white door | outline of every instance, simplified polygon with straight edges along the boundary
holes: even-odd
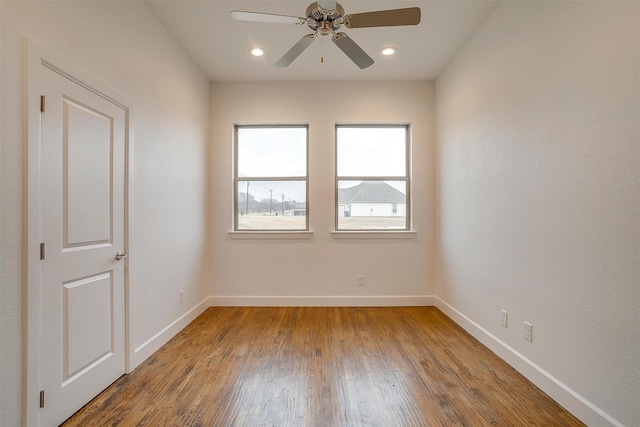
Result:
[[[57,426],[118,378],[125,372],[125,335],[124,286],[125,260],[116,260],[116,252],[124,252],[125,142],[126,130],[125,109],[42,65],[42,88],[45,99],[45,110],[42,114],[41,154],[41,232],[44,249],[41,274],[40,381],[44,396],[44,407],[40,409],[41,426]]]

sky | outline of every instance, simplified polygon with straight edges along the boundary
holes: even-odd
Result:
[[[285,201],[292,200],[301,201],[306,200],[306,186],[304,181],[295,179],[304,178],[307,173],[307,127],[239,127],[238,132],[238,178],[287,178],[293,181],[253,180],[249,183],[249,192],[256,200],[267,199],[271,196],[281,202],[283,193]],[[406,175],[406,147],[405,127],[376,127],[372,128],[339,126],[337,130],[338,173],[344,178],[355,177],[364,178],[370,176],[402,177]],[[246,192],[247,188],[246,181],[238,181],[238,192]],[[404,193],[404,184],[389,183]],[[357,185],[362,180],[353,180],[340,186]]]

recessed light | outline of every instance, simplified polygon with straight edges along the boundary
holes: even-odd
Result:
[[[249,50],[250,54],[257,57],[263,56],[265,53],[266,52],[262,49],[257,47],[254,47]]]
[[[383,55],[388,56],[392,55],[396,53],[396,49],[393,47],[386,47],[382,49],[381,52]]]

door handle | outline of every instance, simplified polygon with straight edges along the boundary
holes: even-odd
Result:
[[[120,261],[120,260],[128,257],[128,254],[124,251],[120,251],[122,252],[117,252],[115,258],[116,261]]]

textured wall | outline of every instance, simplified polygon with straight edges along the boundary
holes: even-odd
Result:
[[[640,2],[503,2],[436,81],[436,98],[440,248],[438,276],[438,296],[621,423],[630,426],[640,425],[640,350],[638,310],[640,294]],[[533,323],[533,343],[524,340],[522,321]],[[509,311],[509,328],[500,327],[499,309]]]
[[[21,235],[24,222],[22,204],[23,190],[22,113],[23,37],[29,37],[133,101],[134,167],[131,276],[132,330],[134,347],[140,345],[208,295],[209,289],[203,283],[203,259],[206,242],[202,230],[206,228],[206,170],[209,110],[209,83],[142,2],[2,2],[0,4],[2,21],[1,144],[1,241],[0,378],[1,426],[8,427],[19,426],[21,406],[23,312],[24,284]],[[185,289],[185,304],[179,305],[178,289]]]
[[[432,83],[348,82],[293,82],[289,83],[221,83],[212,85],[212,193],[214,197],[212,212],[212,295],[217,296],[267,296],[308,297],[305,302],[312,303],[314,297],[322,296],[345,297],[434,295],[434,242],[433,87]],[[415,238],[392,240],[335,239],[330,233],[334,228],[335,206],[334,148],[336,123],[411,123],[413,152],[413,206]],[[235,240],[227,235],[232,228],[232,152],[234,123],[309,123],[309,181],[310,227],[314,233],[312,240],[294,241],[257,241]],[[357,287],[358,274],[366,275],[366,287]]]

